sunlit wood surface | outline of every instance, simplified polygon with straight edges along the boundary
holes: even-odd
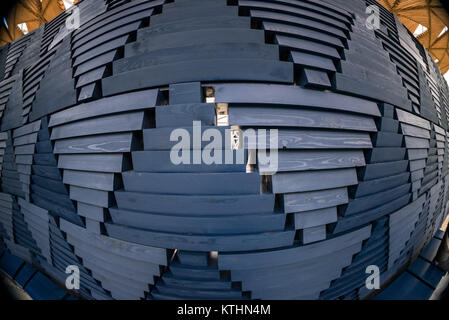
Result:
[[[376,0],[386,8],[398,16],[399,20],[413,33],[420,24],[428,29],[417,37],[420,41],[430,53],[437,62],[443,74],[449,71],[449,30],[443,31],[449,23],[449,16],[445,9],[439,0]]]

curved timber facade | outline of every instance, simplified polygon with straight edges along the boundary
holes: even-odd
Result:
[[[77,265],[81,273],[80,295],[89,299],[362,299],[370,293],[365,289],[366,266],[379,266],[382,280],[390,279],[418,256],[440,226],[448,211],[448,139],[449,89],[431,56],[396,17],[380,6],[380,29],[367,28],[366,7],[376,2],[357,0],[204,0],[102,1],[84,0],[46,24],[0,49],[0,150],[1,156],[0,235],[7,250],[64,283],[66,266]],[[244,164],[174,164],[169,155],[175,143],[169,136],[178,127],[192,133],[200,123],[202,129],[277,129],[278,163],[276,175],[263,175],[267,168],[260,164],[261,150],[256,150],[256,162],[251,167]],[[254,148],[244,153],[245,161]]]

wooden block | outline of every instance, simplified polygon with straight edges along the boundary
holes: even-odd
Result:
[[[284,194],[284,209],[286,213],[308,211],[331,207],[347,203],[348,201],[347,188],[341,188],[335,189],[326,190],[298,193]]]
[[[22,259],[19,258],[6,252],[3,255],[0,259],[0,265],[3,271],[5,271],[10,277],[14,278],[14,277],[19,269],[24,263]]]
[[[106,154],[78,155],[72,154],[74,155],[63,155],[59,156],[58,163],[58,167],[62,169],[67,169],[88,171],[105,172],[121,172],[126,169],[126,165],[124,163],[122,154]]]
[[[97,190],[79,187],[71,185],[70,188],[70,199],[85,202],[85,203],[107,208],[112,205],[112,199],[110,193],[106,191]]]
[[[170,104],[172,105],[190,103],[200,103],[203,101],[201,83],[199,82],[194,82],[190,83],[171,84],[169,87],[169,94]]]
[[[243,253],[239,254],[225,253],[219,256],[218,263],[219,270],[250,270],[275,267],[275,266],[290,265],[296,263],[303,263],[326,255],[336,251],[337,249],[348,248],[359,243],[370,236],[371,232],[371,226],[367,226],[362,228],[335,238],[305,246],[262,252]]]
[[[125,226],[149,230],[157,230],[163,233],[194,234],[199,235],[226,235],[255,233],[272,232],[279,232],[284,230],[286,221],[286,215],[278,213],[266,214],[254,214],[244,215],[236,214],[232,215],[210,216],[176,216],[164,214],[155,214],[114,208],[110,208],[109,211],[111,215],[113,223]]]
[[[198,61],[194,60],[190,61],[175,62],[168,64],[148,67],[119,74],[106,78],[102,79],[102,87],[104,96],[108,96],[132,90],[158,86],[171,82],[189,82],[198,80],[205,81],[224,81],[228,80],[251,81],[269,81],[292,84],[293,82],[293,64],[288,62],[257,59],[250,60],[246,59],[211,59]],[[222,41],[226,40],[214,34],[214,37]],[[147,43],[156,49],[159,45]],[[189,45],[193,45],[192,38],[189,38]],[[147,74],[153,74],[155,77],[146,77]],[[235,41],[235,33],[233,32],[233,41]],[[247,30],[250,31],[260,31],[258,30]],[[201,39],[202,43],[206,39]],[[120,86],[116,85],[121,82]]]
[[[71,57],[75,58],[90,51],[90,50],[94,50],[103,45],[112,41],[116,38],[120,36],[127,35],[131,32],[137,30],[141,22],[139,21],[132,23],[125,24],[127,20],[133,20],[135,19],[126,19],[126,18],[121,21],[124,25],[117,25],[115,28],[104,34],[100,35],[93,33],[89,36],[83,37],[85,38],[81,39],[88,42],[79,41],[72,44],[73,56]],[[145,13],[141,14],[140,17],[143,18],[146,14],[151,15],[152,11],[151,9]]]
[[[366,180],[372,180],[402,173],[406,171],[408,166],[408,160],[404,160],[402,161],[397,161],[384,163],[370,164],[366,165],[361,171],[361,176]]]
[[[97,234],[101,234],[101,231],[100,224],[98,221],[92,220],[88,218],[86,218],[86,229],[90,232]]]
[[[352,198],[357,198],[384,191],[384,190],[394,188],[401,185],[407,183],[410,177],[410,173],[406,172],[400,174],[389,177],[382,178],[374,180],[360,182],[356,189],[351,193]]]
[[[77,226],[61,218],[61,230],[67,233],[72,237],[75,236],[79,239],[81,237],[84,243],[90,244],[91,247],[99,248],[107,253],[111,253],[115,255],[131,259],[135,261],[154,263],[166,266],[167,262],[166,249],[145,246],[116,239],[102,235],[99,235],[88,232],[83,228]]]
[[[398,109],[397,110],[397,114],[399,121],[412,125],[425,129],[429,130],[431,129],[430,124],[430,122],[420,117],[414,115],[405,111]]]
[[[177,254],[179,261],[183,264],[194,266],[198,266],[207,267],[208,263],[207,264],[207,259],[208,257],[206,253],[202,252],[179,251],[178,251]]]
[[[335,72],[336,70],[334,62],[331,59],[315,55],[298,51],[291,51],[292,60],[296,64],[302,66],[312,67],[326,71]],[[291,27],[293,26],[283,25],[283,27]],[[270,22],[264,22],[264,25],[266,25]],[[332,39],[336,40],[336,38],[329,37]]]
[[[262,234],[241,235],[217,236],[212,237],[204,236],[172,234],[167,234],[134,228],[129,228],[115,224],[105,223],[106,230],[111,237],[143,245],[158,246],[164,245],[172,249],[177,248],[184,250],[217,251],[240,251],[268,249],[292,245],[295,231],[286,231],[269,233],[268,237],[266,233]]]
[[[70,170],[64,170],[64,175],[63,182],[66,184],[87,188],[106,191],[112,191],[119,186],[118,181],[113,173],[93,172],[80,171]]]
[[[49,127],[51,127],[69,122],[110,114],[126,111],[131,111],[154,107],[157,102],[159,94],[159,90],[155,89],[153,90],[146,90],[124,94],[95,101],[79,105],[53,114],[50,118]]]
[[[368,149],[372,148],[371,140],[367,134],[355,132],[310,130],[291,130],[281,129],[278,133],[279,140],[278,143],[279,148],[294,149]]]
[[[101,79],[105,76],[107,75],[108,71],[105,65],[101,67],[97,68],[83,74],[83,75],[79,76],[77,81],[76,83],[76,87],[77,89],[90,84]]]
[[[193,164],[193,152],[190,152],[190,159],[188,163],[176,165],[171,161],[170,155],[170,151],[138,151],[132,153],[133,168],[137,172],[174,173],[203,173],[246,172],[246,165],[247,153],[241,153],[241,150],[233,150],[232,154],[233,164],[225,164],[226,157],[224,151],[220,150],[222,153],[221,159],[223,164]],[[239,161],[243,158],[243,162]]]
[[[399,209],[409,203],[411,196],[412,195],[409,193],[401,197],[383,205],[349,217],[346,217],[338,221],[333,232],[335,234],[349,230],[353,228],[361,226],[369,222],[380,218],[394,211]]]
[[[14,139],[18,137],[33,133],[40,130],[41,125],[41,121],[36,121],[34,122],[29,124],[21,127],[13,131],[13,137]]]
[[[397,187],[367,196],[355,199],[350,201],[345,211],[345,216],[347,216],[368,210],[398,198],[410,192],[410,183],[406,183]]]
[[[163,128],[146,129],[143,132],[144,150],[172,150],[175,145],[179,143],[180,137],[171,138],[174,128],[167,127]],[[227,142],[226,139],[226,130],[230,129],[227,127],[218,127],[198,126],[198,128],[194,128],[191,123],[186,127],[179,127],[175,129],[185,129],[188,133],[188,141],[184,138],[183,142],[189,142],[191,148],[188,148],[194,150],[205,149],[210,143],[210,141],[202,141],[198,145],[194,145],[193,137],[197,135],[201,138],[207,129],[211,129],[215,130],[219,133],[222,140],[219,141],[223,150],[227,149],[227,150],[231,149],[231,141]],[[176,139],[175,142],[171,140]]]
[[[118,115],[105,116],[98,118],[85,120],[54,127],[52,131],[51,138],[53,140],[66,138],[80,136],[109,133],[118,132],[135,131],[143,128],[144,117],[143,112],[135,112],[131,113],[126,113]]]
[[[35,275],[28,283],[24,288],[29,295],[34,299],[45,300],[60,300],[66,295],[66,291],[58,286],[51,280],[40,272],[35,274]]]
[[[420,256],[424,259],[430,262],[432,262],[434,258],[435,257],[441,243],[442,242],[438,239],[433,238],[427,246],[422,252]]]
[[[215,98],[216,102],[231,103],[272,103],[282,105],[295,105],[346,111],[376,116],[381,116],[377,105],[366,100],[361,99],[338,94],[330,92],[323,92],[290,86],[285,85],[265,84],[215,84]]]
[[[326,228],[325,224],[320,226],[312,227],[301,230],[301,240],[303,244],[307,244],[323,240],[327,239],[326,238]]]
[[[132,192],[116,191],[115,196],[119,208],[153,213],[157,213],[200,216],[207,215],[238,214],[271,213],[274,209],[274,194],[247,195],[236,195],[232,196],[222,195],[202,195],[195,196],[181,195],[149,194]]]
[[[286,6],[282,6],[285,8],[279,12],[273,11],[257,10],[251,10],[251,17],[266,18],[270,20],[279,20],[284,22],[288,22],[299,25],[307,27],[312,27],[317,30],[322,30],[333,35],[338,36],[343,38],[345,37],[343,32],[337,28],[322,23],[318,21],[315,21],[298,16],[294,15],[285,14],[285,12],[288,13],[291,9],[286,10]],[[260,7],[260,1],[255,7]],[[273,4],[268,4],[268,6],[273,6]],[[281,12],[284,11],[284,13]]]
[[[239,194],[260,194],[261,178],[257,173],[240,173],[236,172],[222,173],[148,173],[129,171],[122,174],[125,191],[156,193],[162,194],[195,194],[199,195],[226,194],[232,195]]]
[[[331,59],[339,59],[341,58],[336,48],[312,41],[290,37],[285,36],[281,35],[275,35],[276,41],[279,45],[279,46],[288,48],[300,51],[304,51],[310,53],[321,55]]]
[[[403,138],[402,134],[393,133],[389,132],[380,132],[376,133],[373,139],[374,142],[373,142],[376,147],[400,147],[402,146]]]
[[[317,128],[354,130],[359,131],[368,131],[373,132],[377,131],[374,120],[370,117],[365,116],[320,110],[312,110],[301,108],[282,108],[278,106],[274,107],[259,107],[255,105],[244,106],[236,105],[231,105],[229,109],[229,119],[230,125],[249,126],[265,126],[270,127],[274,125],[282,127]]]
[[[21,286],[23,287],[37,272],[37,270],[33,267],[30,265],[26,264],[25,263],[16,276],[14,280]]]
[[[197,104],[184,104],[165,106],[156,107],[156,125],[158,128],[163,127],[177,127],[192,126],[194,121],[201,121],[201,125],[212,126],[215,124],[215,104],[203,104],[199,103]]]
[[[433,290],[423,282],[418,279],[407,272],[404,272],[385,290],[375,297],[376,300],[401,300],[405,299],[412,300],[425,300],[429,299],[432,294]]]
[[[84,154],[89,153],[113,153],[130,152],[136,144],[136,137],[131,133],[112,133],[114,134],[99,135],[82,137],[78,137],[59,140],[56,139],[54,151],[55,154],[73,154],[80,153]]]
[[[427,158],[428,154],[428,153],[427,149],[408,149],[407,152],[409,161],[410,160],[414,160],[423,159]]]
[[[85,203],[78,201],[77,204],[77,209],[78,209],[77,213],[81,216],[97,221],[104,222],[104,216],[105,212],[103,211],[106,210],[102,207],[94,206],[90,204]]]
[[[401,125],[402,133],[407,136],[409,136],[426,139],[430,139],[430,134],[429,130],[421,128],[421,127],[411,125],[403,123],[401,123]]]
[[[68,194],[66,186],[59,180],[54,180],[42,177],[36,176],[32,176],[32,180],[33,184],[45,189],[59,194],[66,195]]]
[[[117,73],[122,73],[147,67],[181,61],[188,61],[214,58],[231,59],[254,59],[279,60],[279,47],[273,44],[257,43],[241,43],[237,42],[217,43],[210,42],[204,43],[200,46],[193,46],[183,47],[183,51],[176,47],[171,47],[155,51],[145,52],[145,44],[141,42],[128,43],[125,47],[125,58],[114,61],[113,68]],[[233,16],[223,20],[221,16],[224,23],[230,24],[237,19],[241,25],[241,18],[249,25],[249,20],[245,20],[246,17]],[[211,17],[198,17],[188,22],[196,24],[202,19],[207,18],[210,23]],[[180,23],[175,23],[175,25],[179,28]],[[163,24],[157,27],[164,29]],[[190,25],[182,25],[187,29]]]
[[[107,64],[113,61],[117,54],[117,52],[115,51],[110,51],[98,56],[97,57],[80,64],[77,66],[74,75],[76,77],[80,75],[96,68]]]

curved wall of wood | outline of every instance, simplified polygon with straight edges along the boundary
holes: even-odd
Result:
[[[378,265],[383,283],[400,272],[429,242],[447,214],[448,192],[448,87],[432,58],[394,16],[381,7],[381,26],[377,31],[366,28],[366,6],[376,2],[357,0],[245,0],[105,1],[83,0],[78,3],[81,26],[75,30],[66,29],[72,13],[66,12],[35,31],[0,49],[0,159],[1,165],[0,236],[11,253],[27,260],[64,284],[67,265],[78,265],[81,273],[81,296],[91,299],[360,299],[371,293],[365,289],[366,266]],[[279,129],[279,171],[269,178],[263,178],[264,167],[256,164],[250,173],[245,165],[174,165],[170,160],[170,133],[177,128],[193,129],[193,121],[199,121],[204,128]],[[224,110],[228,113],[228,126],[217,127],[217,114]]]

